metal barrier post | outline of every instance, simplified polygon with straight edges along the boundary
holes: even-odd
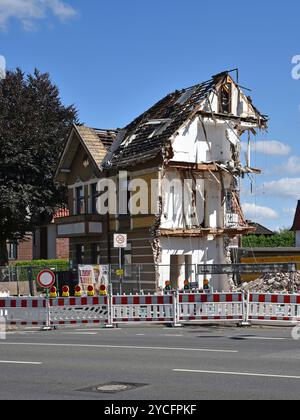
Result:
[[[245,327],[249,326],[251,325],[249,321],[249,306],[250,302],[249,295],[250,297],[249,292],[243,292],[242,298],[243,306],[243,322],[241,322],[240,326]]]
[[[182,327],[182,324],[180,324],[179,319],[179,293],[177,289],[174,293],[173,291],[173,316],[174,318],[173,327],[176,328]]]
[[[106,326],[106,328],[114,328],[113,317],[113,296],[112,287],[108,288],[110,289],[107,296],[107,304],[108,318],[108,322]]]
[[[52,330],[51,323],[51,309],[50,300],[47,292],[47,295],[45,299],[46,301],[46,326],[42,329],[45,331],[50,331]]]

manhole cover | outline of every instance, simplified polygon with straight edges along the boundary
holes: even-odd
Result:
[[[79,391],[86,392],[91,392],[106,393],[111,394],[123,392],[135,389],[142,387],[147,386],[147,384],[126,383],[117,383],[113,382],[111,383],[99,385],[85,389]]]

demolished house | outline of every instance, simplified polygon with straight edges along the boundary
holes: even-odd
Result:
[[[182,288],[185,280],[199,281],[195,268],[197,264],[222,264],[230,262],[231,247],[238,246],[240,237],[253,231],[244,217],[240,202],[240,179],[247,174],[260,174],[259,170],[251,167],[251,141],[257,130],[267,129],[267,118],[258,111],[228,71],[215,76],[210,80],[192,87],[171,93],[122,130],[98,130],[85,127],[74,127],[59,164],[56,176],[57,182],[68,185],[70,216],[57,221],[58,237],[69,237],[71,256],[74,264],[118,264],[118,250],[113,248],[113,234],[118,233],[128,234],[128,246],[123,252],[123,263],[142,266],[142,289],[151,291],[162,289],[167,281],[171,281],[173,287]],[[113,211],[111,206],[108,214],[102,214],[103,196],[108,192],[101,185],[101,180],[113,180],[116,184],[118,200],[117,211]],[[214,290],[229,290],[227,275],[210,278]],[[246,165],[241,163],[242,142],[244,138],[248,148]],[[131,212],[128,203],[134,201],[141,211]],[[139,195],[144,186],[148,187],[148,196]]]

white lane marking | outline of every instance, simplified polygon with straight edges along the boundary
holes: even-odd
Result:
[[[244,337],[244,339],[258,340],[262,340],[277,341],[283,341],[288,340],[288,338],[284,338],[268,337],[262,337],[256,336],[258,337]]]
[[[2,344],[3,345],[10,346],[8,345],[17,346],[42,347],[48,347],[81,348],[118,349],[132,349],[143,350],[166,351],[177,351],[196,352],[219,353],[240,353],[236,350],[232,350],[197,348],[183,348],[159,347],[137,346],[128,346],[106,345],[102,345],[80,344],[74,344],[42,343],[32,343],[26,342],[22,343],[18,342],[19,343],[7,342],[0,342],[0,348]]]
[[[96,332],[65,332],[64,335],[86,335],[91,336],[98,335],[98,333]]]
[[[136,336],[145,336],[147,334],[136,334]]]
[[[300,376],[279,375],[271,374],[260,374],[241,372],[231,372],[215,371],[195,370],[177,369],[172,370],[175,372],[184,373],[195,373],[202,374],[217,375],[238,376],[259,377],[272,378],[287,379],[291,379],[300,380]]]
[[[8,364],[25,365],[42,365],[42,363],[40,362],[32,362],[16,361],[1,361],[0,359],[0,364]]]
[[[167,334],[169,335],[166,334],[162,336],[167,337],[183,337],[183,335]]]

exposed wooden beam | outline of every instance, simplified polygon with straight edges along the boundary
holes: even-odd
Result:
[[[219,170],[217,166],[217,165],[211,163],[207,164],[201,164],[182,162],[170,161],[167,165],[168,167],[181,170],[190,170],[202,172],[218,172]]]
[[[168,229],[159,229],[160,236],[179,237],[204,237],[209,235],[222,236],[226,235],[231,236],[244,235],[250,233],[255,232],[255,228],[248,226],[236,228],[212,229],[210,228],[205,229],[201,228],[197,229],[172,229],[174,230]]]

